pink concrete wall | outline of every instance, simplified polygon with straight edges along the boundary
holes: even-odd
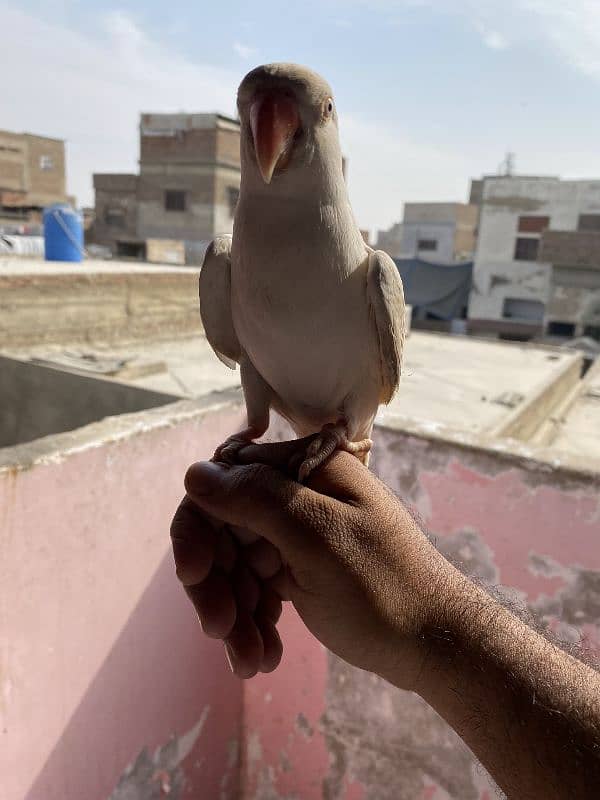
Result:
[[[101,444],[25,470],[0,471],[0,513],[1,725],[0,770],[3,800],[81,800],[203,797],[236,799],[242,685],[229,674],[220,644],[202,637],[189,602],[175,579],[169,540],[169,522],[183,491],[183,474],[189,462],[210,455],[217,444],[240,423],[241,411],[230,409]]]
[[[459,739],[417,696],[397,691],[373,675],[351,668],[329,654],[308,635],[292,609],[286,608],[281,623],[286,655],[278,671],[242,684],[230,677],[220,645],[202,637],[188,602],[174,577],[168,539],[169,520],[182,492],[182,475],[189,462],[207,455],[242,419],[241,409],[223,408],[204,417],[180,418],[169,427],[131,423],[131,435],[20,471],[0,472],[0,577],[2,746],[0,753],[2,800],[149,800],[160,796],[260,800],[295,797],[304,800],[492,799],[491,785]],[[600,480],[510,458],[378,429],[372,466],[385,481],[416,507],[443,552],[484,581],[509,585],[538,621],[570,639],[580,630],[591,648],[597,645],[600,622]],[[238,751],[241,755],[241,781],[238,785]]]
[[[441,719],[414,694],[397,691],[375,676],[352,668],[327,653],[305,631],[293,611],[288,609],[281,626],[285,652],[281,667],[274,674],[255,678],[244,687],[244,800],[298,797],[307,800],[397,800],[401,798],[427,800],[493,800],[494,788],[468,750]],[[512,587],[512,597],[529,611],[541,625],[547,625],[568,641],[583,638],[584,646],[599,648],[600,608],[600,480],[568,473],[490,453],[472,451],[446,443],[420,439],[389,430],[377,430],[373,469],[417,509],[440,549],[466,572],[487,582]]]

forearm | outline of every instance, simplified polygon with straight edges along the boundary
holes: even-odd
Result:
[[[598,673],[554,646],[458,572],[450,567],[447,590],[436,622],[423,633],[423,664],[415,690],[450,724],[473,751],[508,796],[525,800],[532,798],[590,798],[597,795],[600,784],[600,680]]]

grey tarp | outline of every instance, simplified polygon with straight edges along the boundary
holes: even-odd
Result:
[[[468,300],[472,282],[473,262],[453,264],[440,264],[427,262],[417,258],[409,259],[394,259],[402,278],[406,302],[412,306],[414,311],[428,312],[441,319],[449,320],[462,317],[468,304]]]

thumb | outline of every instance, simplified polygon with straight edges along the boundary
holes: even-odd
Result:
[[[337,502],[287,477],[281,472],[268,465],[255,463],[247,465],[232,466],[218,462],[197,462],[189,468],[185,477],[186,492],[195,504],[224,522],[247,528],[263,536],[278,548],[285,557],[294,546],[294,542],[300,537],[306,547],[307,525],[323,518],[324,504]]]

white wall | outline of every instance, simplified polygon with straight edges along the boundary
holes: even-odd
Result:
[[[469,305],[469,318],[502,319],[505,298],[516,298],[539,301],[545,304],[549,301],[551,266],[540,262],[514,260],[514,250],[517,237],[539,238],[536,234],[518,233],[519,216],[550,216],[549,227],[556,230],[577,230],[579,215],[583,213],[600,213],[600,181],[562,181],[557,178],[536,178],[498,177],[485,180],[474,269],[474,283]]]

